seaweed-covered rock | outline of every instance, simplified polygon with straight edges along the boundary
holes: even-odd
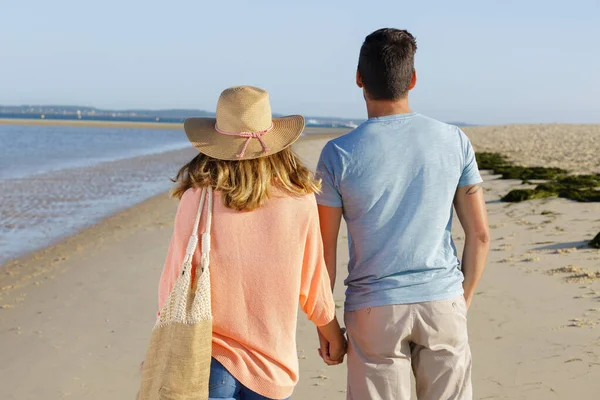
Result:
[[[537,191],[551,192],[554,193],[560,197],[580,202],[596,202],[600,201],[600,190],[594,190],[600,185],[596,184],[595,175],[589,175],[587,176],[570,176],[554,181],[537,185],[535,189]]]
[[[600,231],[595,237],[596,238],[592,239],[589,243],[589,246],[600,249]]]
[[[600,187],[600,173],[595,175],[576,175],[568,176],[561,178],[556,181],[557,184],[570,187],[583,188],[595,188]]]
[[[558,168],[534,167],[508,166],[502,166],[494,169],[494,174],[501,174],[503,179],[532,180],[532,179],[551,180],[559,179],[568,173],[568,171]]]
[[[545,198],[557,196],[580,202],[600,202],[600,174],[578,175],[568,175],[568,171],[560,168],[534,167],[527,167],[512,165],[502,154],[489,152],[476,153],[476,157],[480,170],[492,170],[495,175],[502,175],[502,179],[509,179],[520,180],[525,184],[531,184],[531,180],[541,180],[549,182],[539,184],[533,189],[517,189],[513,190],[503,197],[501,201],[512,202],[519,202],[532,199]]]
[[[480,170],[493,170],[498,167],[509,165],[508,160],[502,155],[498,153],[485,152],[476,153],[476,159],[478,166]]]
[[[600,202],[600,190],[587,189],[587,190],[574,189],[568,188],[570,189],[564,189],[558,192],[559,197],[568,199],[580,202]]]
[[[541,191],[552,192],[558,194],[562,190],[567,188],[566,186],[558,184],[555,182],[547,182],[549,183],[544,183],[540,184],[535,187],[535,190]]]
[[[554,192],[532,189],[513,189],[500,200],[507,202],[521,202],[527,200],[535,199],[552,197],[558,194]]]

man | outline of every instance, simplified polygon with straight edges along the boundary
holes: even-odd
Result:
[[[346,284],[345,320],[349,340],[348,359],[348,399],[359,400],[380,399],[384,400],[409,399],[411,394],[411,368],[415,375],[418,398],[422,400],[471,399],[471,359],[467,331],[467,312],[484,268],[489,248],[489,232],[480,176],[471,144],[461,129],[412,112],[409,106],[408,93],[417,84],[413,58],[417,48],[415,38],[407,30],[381,29],[367,36],[361,48],[356,81],[363,90],[369,119],[353,131],[328,143],[322,152],[317,171],[323,182],[323,191],[318,197],[320,220],[327,266],[333,284],[336,277],[336,245],[342,214],[347,224],[350,259]],[[466,237],[461,269],[451,234],[453,206],[465,231]],[[327,358],[328,343],[321,337],[321,353],[328,364],[337,363]]]

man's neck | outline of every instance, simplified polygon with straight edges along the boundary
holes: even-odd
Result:
[[[374,118],[387,116],[401,114],[406,114],[413,113],[409,106],[408,98],[405,98],[391,101],[389,100],[371,100],[367,99],[366,102],[367,110],[368,114],[368,118]]]

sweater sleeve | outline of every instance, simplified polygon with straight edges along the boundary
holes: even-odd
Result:
[[[319,224],[317,207],[315,202],[311,207],[304,252],[303,264],[301,280],[300,301],[300,305],[302,310],[315,325],[320,326],[326,325],[334,319],[335,315],[335,305],[329,278],[324,260],[323,247]]]

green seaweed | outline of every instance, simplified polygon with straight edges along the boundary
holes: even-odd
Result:
[[[549,182],[547,183],[543,183],[536,186],[534,190],[552,192],[558,194],[561,190],[569,188],[566,186],[558,184],[555,182]]]
[[[533,189],[514,189],[500,199],[505,202],[521,202],[527,200],[545,198],[556,196],[558,195],[557,193],[539,190]]]
[[[561,181],[552,182],[540,184],[536,186],[535,191],[550,192],[560,197],[580,202],[600,202],[600,191],[593,189],[597,186],[589,181],[584,180],[579,182],[575,181],[571,181],[566,183],[561,183]]]
[[[596,248],[600,249],[600,231],[595,237],[595,238],[590,241],[589,244],[590,247]]]
[[[553,180],[561,178],[569,172],[560,168],[534,167],[508,166],[501,166],[494,169],[492,173],[502,175],[502,179],[531,180],[531,179],[548,180]]]
[[[505,166],[510,164],[506,158],[502,155],[498,153],[484,152],[476,153],[476,159],[479,169],[484,170],[493,170],[498,167]]]
[[[558,179],[557,182],[558,184],[571,187],[582,188],[595,188],[600,187],[600,174],[596,174],[594,175],[578,175],[568,176]]]
[[[518,179],[526,181],[532,179],[540,179],[544,180],[553,179],[557,179],[567,174],[567,171],[559,168],[535,167],[526,167],[513,165],[508,159],[499,153],[487,152],[480,152],[475,154],[479,169],[484,170],[492,170],[494,174],[502,175],[502,179]]]
[[[574,189],[568,188],[570,189],[564,189],[558,192],[559,197],[568,199],[580,202],[600,202],[600,190],[589,189],[585,190]]]
[[[556,196],[580,202],[600,202],[600,174],[578,175],[568,175],[568,171],[560,168],[534,167],[526,167],[513,165],[508,159],[499,153],[483,152],[475,154],[480,170],[492,170],[493,175],[502,175],[502,179],[508,179],[521,180],[523,184],[532,184],[531,180],[541,180],[549,182],[539,184],[533,189],[516,189],[511,191],[501,199],[506,202],[519,202],[527,200],[552,197]]]

